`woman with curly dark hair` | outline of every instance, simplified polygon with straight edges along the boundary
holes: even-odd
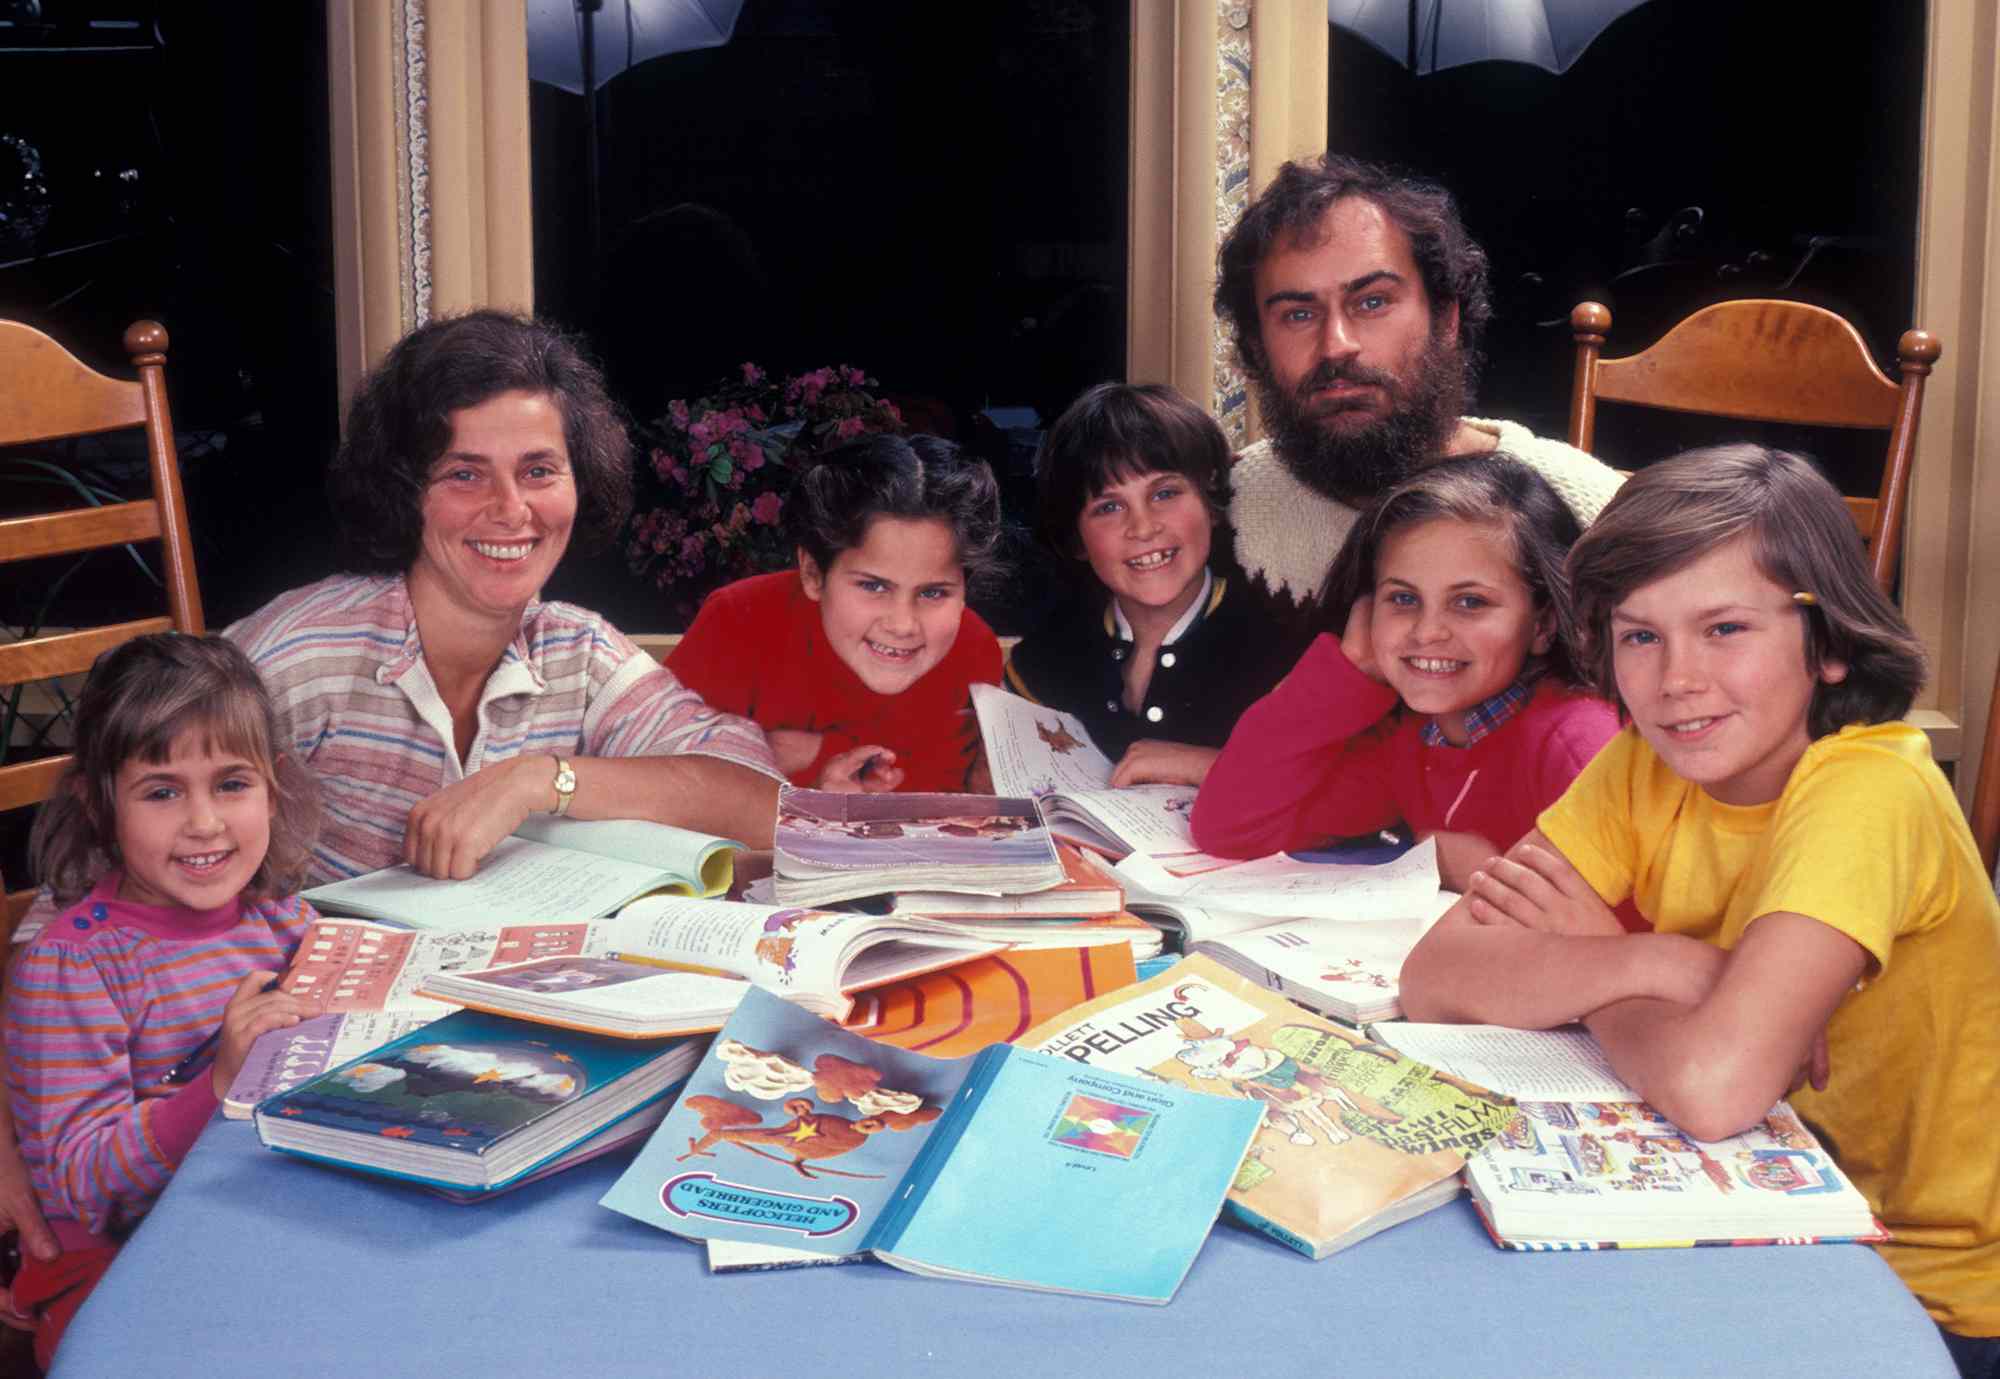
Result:
[[[655,820],[767,843],[775,789],[770,752],[755,724],[716,712],[594,612],[538,597],[571,543],[608,543],[630,512],[630,442],[597,368],[562,332],[532,319],[487,309],[424,325],[401,340],[357,392],[327,486],[347,572],[284,595],[226,632],[249,653],[270,687],[289,747],[320,777],[328,808],[310,879],[323,882],[406,861],[431,876],[469,877],[492,847],[535,812]]]

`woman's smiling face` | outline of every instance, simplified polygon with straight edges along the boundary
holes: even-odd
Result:
[[[883,516],[871,521],[860,544],[839,552],[824,571],[806,551],[799,554],[801,582],[807,596],[819,604],[823,630],[831,650],[873,692],[890,696],[907,690],[943,659],[955,642],[965,605],[964,574],[952,526],[940,518],[911,519]]]
[[[517,617],[548,580],[567,547],[579,504],[559,405],[548,394],[511,390],[449,414],[452,432],[444,454],[433,464],[422,499],[423,533],[419,552],[409,574],[414,593],[439,594],[461,610],[488,616]]]

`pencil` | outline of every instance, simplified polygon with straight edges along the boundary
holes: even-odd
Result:
[[[627,952],[613,951],[605,955],[611,959],[673,971],[743,980],[742,975],[722,969],[674,961],[656,957]]]

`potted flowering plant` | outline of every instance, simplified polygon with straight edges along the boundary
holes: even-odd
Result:
[[[683,621],[690,619],[710,590],[745,576],[786,568],[795,559],[783,526],[784,505],[798,470],[826,449],[866,433],[902,430],[902,419],[895,405],[872,394],[878,381],[847,365],[830,366],[775,381],[755,364],[744,363],[739,373],[692,403],[675,399],[664,417],[638,427],[659,502],[634,514],[627,552],[631,570],[670,596],[671,606]]]

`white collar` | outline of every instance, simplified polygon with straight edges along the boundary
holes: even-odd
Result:
[[[1169,630],[1161,642],[1162,647],[1171,646],[1195,624],[1206,612],[1212,596],[1214,580],[1212,572],[1204,567],[1201,590],[1183,614]],[[1135,635],[1115,596],[1111,601],[1111,610],[1117,638],[1126,642],[1135,641]]]

